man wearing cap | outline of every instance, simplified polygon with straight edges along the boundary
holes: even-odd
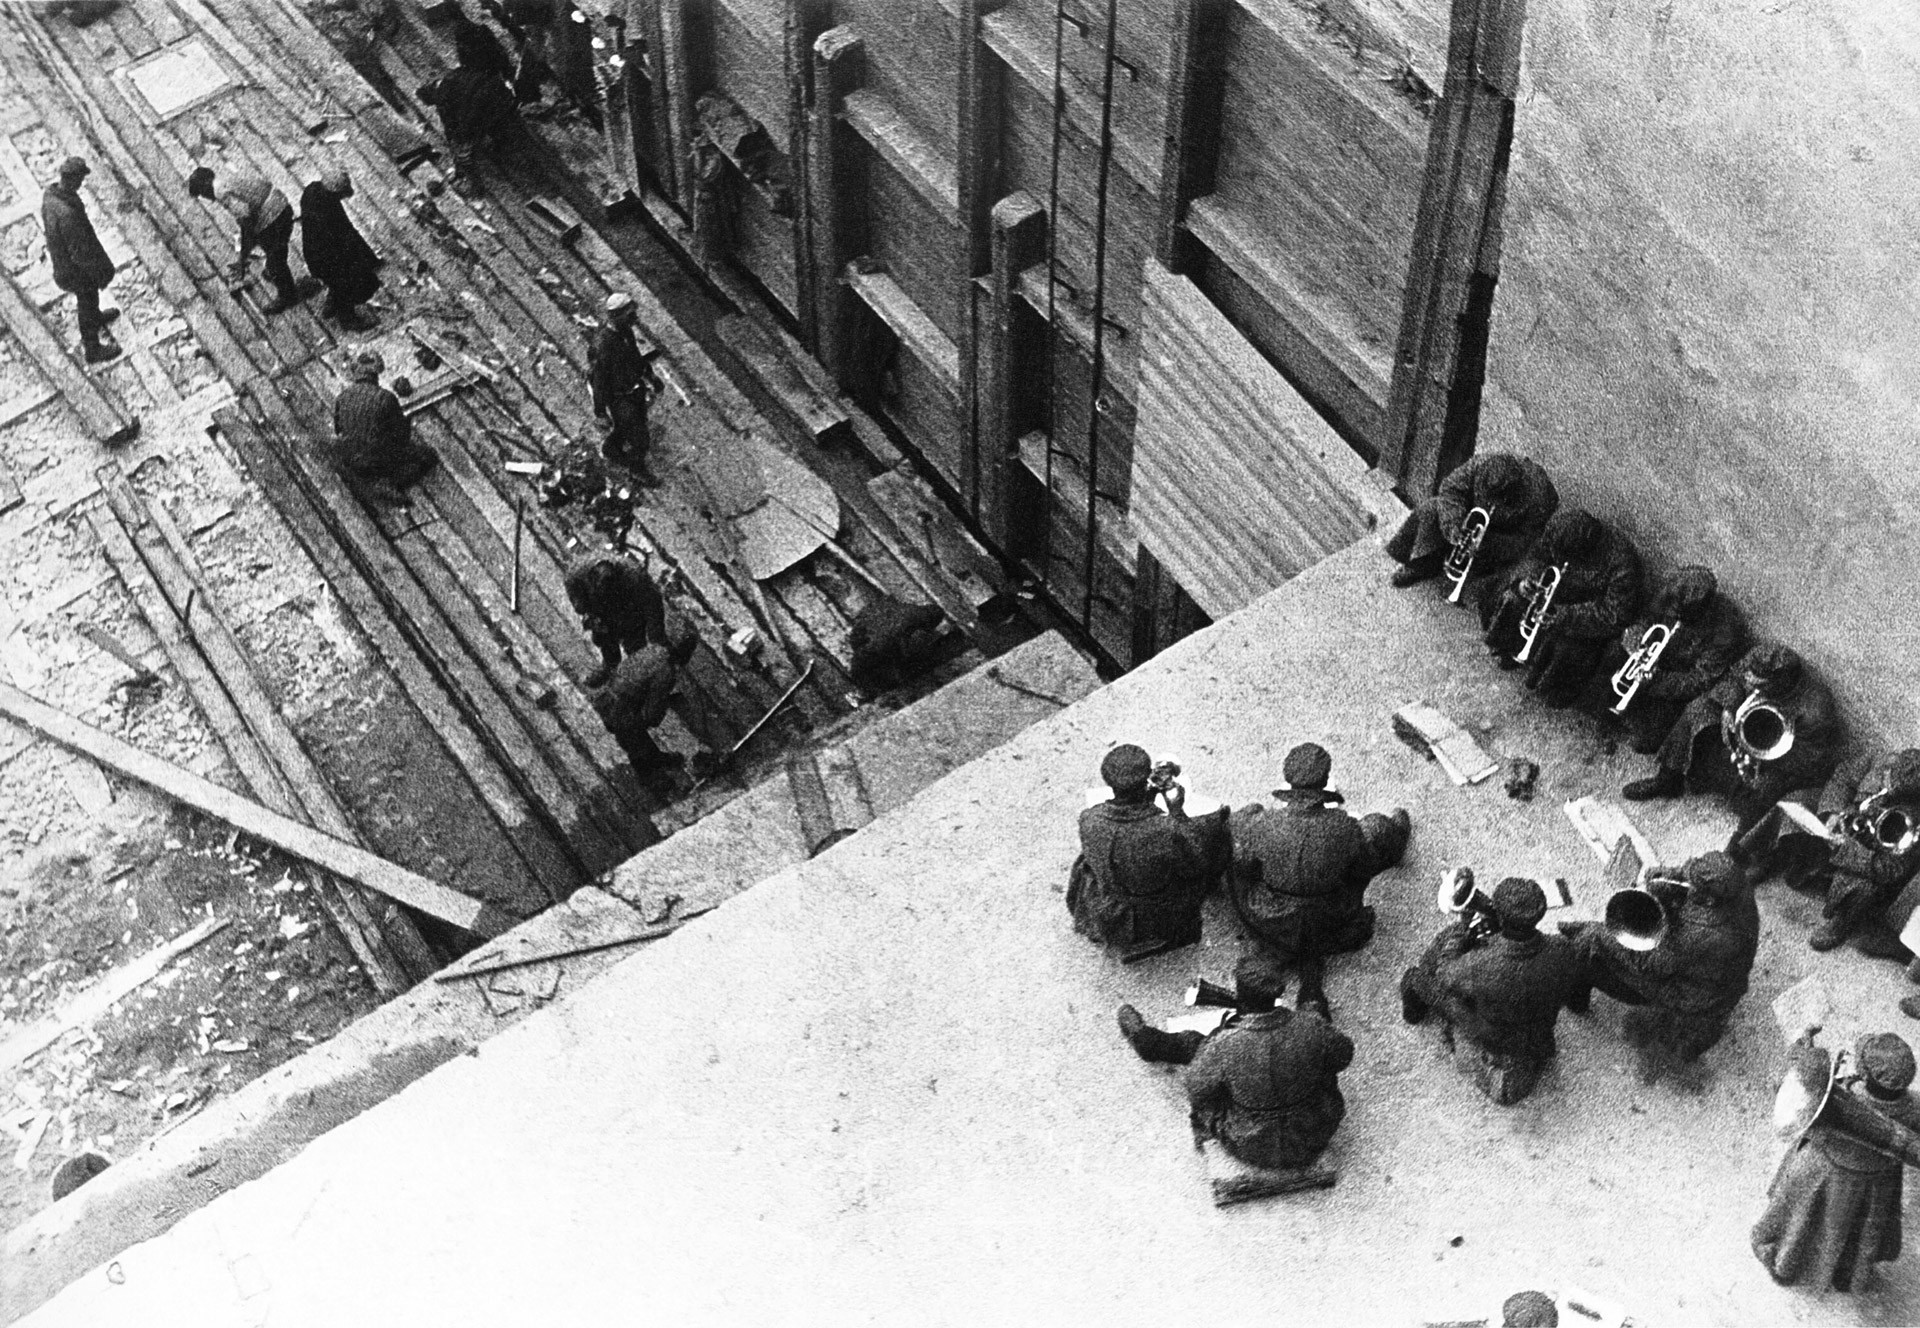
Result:
[[[1874,1264],[1896,1260],[1903,1246],[1903,1161],[1868,1146],[1828,1113],[1822,1113],[1783,1156],[1768,1190],[1768,1204],[1750,1234],[1751,1249],[1774,1280],[1783,1285],[1808,1285],[1817,1290],[1857,1291]],[[1874,1112],[1907,1131],[1920,1131],[1920,1104],[1908,1090],[1915,1076],[1915,1058],[1907,1042],[1890,1032],[1864,1035],[1855,1046],[1859,1080],[1844,1075],[1833,1083],[1833,1093],[1850,1095],[1855,1109]],[[1827,1074],[1826,1052],[1812,1044],[1811,1030],[1794,1043],[1788,1054],[1797,1061],[1810,1061],[1810,1077],[1823,1080]]]
[[[1452,547],[1459,542],[1468,515],[1475,507],[1487,510],[1491,521],[1470,567],[1473,585],[1483,584],[1479,579],[1508,568],[1529,552],[1558,506],[1557,490],[1539,463],[1504,453],[1486,453],[1474,457],[1448,474],[1436,493],[1419,502],[1384,548],[1397,565],[1390,578],[1394,587],[1407,587],[1438,576]]]
[[[1620,719],[1634,751],[1652,755],[1690,702],[1718,684],[1749,647],[1749,635],[1743,613],[1717,589],[1717,577],[1708,567],[1692,565],[1677,569],[1661,581],[1646,610],[1609,645],[1596,670],[1589,700],[1595,709],[1610,712],[1619,699],[1611,681],[1656,625],[1671,629],[1652,672],[1640,682]]]
[[[1373,938],[1375,912],[1363,899],[1372,877],[1400,862],[1410,835],[1410,820],[1404,808],[1356,819],[1338,807],[1343,795],[1327,790],[1332,760],[1324,748],[1310,741],[1291,749],[1282,768],[1287,787],[1273,792],[1280,805],[1271,810],[1254,803],[1235,814],[1232,835],[1235,846],[1234,903],[1245,926],[1285,961],[1299,965],[1302,1002],[1326,1000],[1321,981],[1325,956],[1362,948]]]
[[[303,189],[300,206],[303,255],[309,270],[329,291],[321,315],[337,320],[344,329],[367,331],[374,322],[357,308],[379,290],[378,258],[346,213],[343,201],[354,193],[347,171],[335,168]]]
[[[512,65],[492,31],[456,12],[454,35],[456,68],[419,89],[422,101],[435,107],[453,158],[455,182],[470,180],[474,154],[483,147],[497,150],[519,115],[510,84]]]
[[[119,314],[120,310],[101,311],[100,291],[111,282],[116,270],[94,228],[79,189],[91,169],[83,158],[72,156],[60,163],[57,182],[47,187],[43,196],[42,219],[54,283],[76,298],[78,327],[87,364],[109,361],[121,354],[121,348],[106,328]]]
[[[1108,753],[1101,764],[1101,778],[1112,791],[1112,798],[1082,811],[1079,821],[1081,852],[1071,868],[1066,901],[1077,931],[1103,944],[1168,949],[1198,942],[1202,935],[1201,902],[1233,858],[1225,808],[1194,819],[1185,814],[1185,790],[1175,782],[1160,791],[1152,783],[1153,763],[1144,748],[1123,743]],[[1165,798],[1166,812],[1155,805],[1156,793]]]
[[[661,749],[650,732],[664,720],[680,675],[698,642],[692,631],[682,631],[670,642],[652,642],[622,659],[601,684],[588,684],[587,698],[627,756],[634,773],[643,784],[669,783],[673,772],[686,763],[684,755]]]
[[[1636,801],[1678,796],[1685,791],[1722,791],[1740,815],[1742,834],[1776,803],[1798,789],[1822,785],[1836,766],[1842,733],[1838,710],[1828,689],[1810,674],[1798,653],[1782,644],[1755,645],[1726,678],[1688,705],[1659,748],[1655,775],[1626,784],[1621,796]],[[1792,735],[1791,747],[1776,759],[1755,762],[1750,776],[1742,775],[1732,757],[1734,742],[1728,728],[1746,698],[1753,697],[1782,714]]]
[[[236,281],[244,278],[255,248],[264,255],[264,271],[277,292],[273,301],[261,307],[264,314],[277,314],[297,305],[302,297],[289,265],[289,248],[295,221],[294,211],[282,192],[261,177],[248,175],[237,177],[217,196],[215,171],[202,165],[189,174],[187,183],[189,196],[217,202],[237,219],[239,231],[239,252],[231,273]]]
[[[1146,1025],[1132,1005],[1119,1007],[1120,1031],[1143,1060],[1189,1066],[1184,1079],[1195,1137],[1215,1139],[1235,1158],[1250,1165],[1274,1169],[1297,1169],[1311,1165],[1331,1140],[1346,1112],[1337,1075],[1351,1064],[1355,1048],[1350,1038],[1334,1029],[1321,1011],[1305,1005],[1290,1011],[1278,1003],[1286,985],[1286,971],[1268,955],[1243,958],[1236,971],[1237,1010],[1209,1035],[1189,1031],[1173,1034]]]
[[[648,467],[650,440],[648,411],[651,401],[663,386],[639,348],[635,335],[637,307],[631,295],[617,291],[606,300],[607,321],[596,333],[589,353],[589,380],[594,413],[608,429],[600,451],[605,459],[630,467],[643,485],[654,486],[660,483]]]
[[[336,439],[336,464],[361,495],[396,504],[407,501],[401,490],[422,478],[439,461],[432,449],[413,442],[411,424],[396,396],[378,383],[385,366],[383,359],[376,351],[364,350],[354,355],[349,366],[350,382],[336,397],[333,414]]]
[[[1583,966],[1582,989],[1568,1006],[1584,1012],[1588,987],[1595,988],[1631,1007],[1623,1029],[1641,1049],[1641,1072],[1649,1082],[1660,1074],[1663,1058],[1689,1065],[1719,1041],[1747,988],[1759,941],[1760,923],[1752,885],[1739,865],[1724,852],[1700,854],[1676,872],[1655,868],[1649,872],[1648,890],[1661,905],[1667,923],[1663,937],[1650,949],[1629,949],[1602,924],[1590,921],[1562,923],[1560,930],[1573,944]]]
[[[1573,706],[1606,646],[1634,619],[1643,589],[1640,557],[1627,539],[1581,508],[1561,509],[1548,520],[1535,547],[1501,577],[1490,581],[1478,599],[1487,647],[1503,668],[1513,667],[1524,643],[1519,630],[1537,586],[1555,567],[1561,572],[1527,661],[1526,685],[1553,707]]]
[[[590,555],[569,568],[563,583],[569,600],[602,657],[602,664],[582,681],[589,687],[601,685],[611,676],[624,657],[640,653],[649,643],[666,643],[665,600],[642,564],[630,557],[604,552]]]
[[[1497,934],[1483,940],[1460,918],[1437,934],[1419,963],[1405,971],[1401,983],[1402,1014],[1408,1024],[1420,1024],[1429,1012],[1439,1012],[1444,1022],[1443,1039],[1451,1046],[1454,1032],[1464,1033],[1480,1054],[1478,1085],[1497,1105],[1512,1105],[1533,1091],[1548,1061],[1556,1055],[1555,1030],[1559,1010],[1572,1002],[1586,1009],[1580,962],[1571,944],[1564,937],[1543,935],[1536,929],[1547,908],[1544,892],[1534,880],[1511,876],[1497,885],[1491,902],[1500,922]]]

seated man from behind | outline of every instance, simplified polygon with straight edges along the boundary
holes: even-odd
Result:
[[[1486,936],[1466,917],[1452,922],[1437,935],[1417,965],[1406,970],[1401,983],[1402,1013],[1408,1024],[1419,1024],[1430,1011],[1442,1015],[1444,1036],[1450,1047],[1455,1030],[1465,1035],[1480,1054],[1477,1082],[1488,1097],[1502,1106],[1520,1102],[1534,1090],[1547,1063],[1557,1054],[1554,1032],[1560,1008],[1571,1003],[1586,1009],[1579,961],[1572,945],[1562,937],[1543,935],[1536,929],[1546,910],[1545,894],[1535,881],[1511,876],[1497,885],[1490,904],[1499,930]]]
[[[1077,931],[1101,943],[1136,948],[1170,949],[1200,941],[1202,932],[1201,902],[1233,859],[1226,808],[1195,819],[1185,815],[1185,789],[1169,780],[1163,789],[1154,787],[1154,765],[1144,748],[1122,743],[1105,756],[1100,775],[1112,791],[1112,799],[1082,811],[1079,822],[1081,851],[1071,870],[1066,900]],[[1165,796],[1166,813],[1154,805],[1156,795]]]
[[[1488,512],[1489,524],[1468,569],[1470,587],[1516,563],[1532,548],[1558,506],[1558,493],[1544,469],[1534,461],[1502,453],[1477,455],[1448,474],[1436,493],[1420,501],[1384,547],[1397,564],[1390,581],[1396,587],[1407,587],[1440,575],[1450,552],[1459,544],[1469,513],[1477,507]]]
[[[1744,616],[1730,600],[1718,593],[1715,573],[1703,566],[1681,567],[1663,580],[1638,620],[1626,627],[1602,658],[1594,677],[1608,684],[1595,690],[1594,706],[1611,711],[1621,699],[1611,682],[1637,651],[1644,660],[1649,649],[1648,633],[1659,627],[1671,632],[1659,649],[1651,672],[1641,679],[1619,717],[1634,752],[1653,754],[1689,703],[1719,683],[1748,648],[1749,638]]]
[[[379,500],[403,505],[407,500],[402,491],[425,476],[439,461],[431,449],[413,442],[411,422],[394,393],[379,384],[385,361],[376,351],[365,350],[352,357],[349,370],[351,382],[337,395],[333,410],[337,465],[359,494]]]
[[[1479,600],[1486,645],[1504,669],[1514,667],[1523,651],[1528,654],[1526,685],[1554,707],[1574,705],[1606,646],[1633,620],[1642,594],[1640,558],[1631,543],[1589,513],[1573,507],[1559,511],[1549,520],[1536,547],[1501,578],[1490,582]],[[1544,596],[1540,588],[1556,568],[1559,573],[1530,651],[1525,650],[1522,628],[1531,606]]]

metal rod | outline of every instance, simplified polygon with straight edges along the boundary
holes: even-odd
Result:
[[[1060,142],[1064,114],[1063,65],[1063,29],[1066,19],[1064,0],[1056,0],[1053,55],[1052,124],[1049,197],[1047,215],[1047,308],[1046,375],[1048,399],[1043,506],[1040,568],[1042,589],[1050,592],[1052,573],[1055,440],[1058,432],[1057,375],[1055,369],[1058,337],[1055,275],[1059,266],[1058,242],[1059,228]]]
[[[1105,372],[1105,276],[1108,194],[1113,141],[1112,110],[1114,83],[1114,49],[1117,32],[1117,0],[1108,0],[1104,42],[1100,145],[1096,201],[1091,383],[1089,392],[1087,477],[1088,493],[1086,516],[1082,626],[1091,632],[1098,527],[1099,461],[1099,400]]]
[[[515,513],[515,521],[512,544],[512,561],[510,583],[510,610],[519,613],[519,607],[522,555],[522,535],[524,519],[524,495],[516,498]]]

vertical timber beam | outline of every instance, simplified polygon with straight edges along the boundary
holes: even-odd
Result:
[[[981,35],[981,18],[1004,5],[1004,0],[961,0],[958,20],[957,194],[959,207],[953,260],[954,290],[959,302],[962,433],[958,490],[977,521],[983,518],[983,489],[991,482],[984,473],[996,465],[999,453],[986,449],[985,415],[995,404],[980,398],[981,289],[975,279],[990,270],[992,244],[990,210],[997,191],[1002,93],[997,62],[988,55]]]
[[[1498,213],[1504,197],[1503,181],[1512,138],[1525,0],[1453,0],[1446,85],[1434,116],[1406,286],[1385,439],[1379,447],[1379,464],[1409,498],[1434,492],[1446,468],[1468,455],[1477,425],[1480,372],[1476,367],[1498,266]]]
[[[1018,331],[1020,271],[1044,260],[1046,251],[1046,216],[1041,204],[1022,190],[1000,201],[991,211],[989,307],[980,342],[985,371],[980,393],[978,415],[980,464],[978,520],[984,533],[1000,552],[1012,554],[1015,534],[1012,513],[1013,468],[1019,466],[1018,444],[1023,430],[1040,412],[1025,398],[1037,376],[1020,368],[1033,365],[1047,350],[1035,337],[1022,338]]]
[[[695,127],[693,108],[694,78],[689,40],[690,9],[701,0],[658,0],[660,39],[658,67],[661,82],[656,95],[665,108],[666,130],[663,153],[671,159],[675,195],[684,214],[691,218],[695,207],[693,171],[691,164]]]
[[[845,266],[858,255],[862,238],[856,231],[863,203],[853,195],[858,185],[857,159],[846,141],[852,131],[839,124],[839,108],[845,95],[858,88],[864,57],[863,43],[852,27],[840,26],[822,33],[813,46],[813,103],[809,117],[809,166],[811,219],[814,247],[811,264],[815,280],[816,356],[836,382],[846,387],[854,375],[852,340],[855,295],[841,279]]]
[[[1224,80],[1226,24],[1230,0],[1178,0],[1171,51],[1169,88],[1162,154],[1161,189],[1156,237],[1156,258],[1171,271],[1190,275],[1198,263],[1198,243],[1182,228],[1188,203],[1213,191],[1217,159]]]
[[[830,0],[787,0],[784,27],[784,57],[788,104],[788,159],[793,178],[795,206],[791,222],[797,314],[805,346],[817,348],[817,280],[813,228],[814,206],[809,144],[810,140],[814,43],[830,22]]]
[[[680,200],[681,180],[685,173],[685,166],[675,134],[671,82],[667,72],[665,10],[677,0],[644,0],[640,13],[647,52],[648,100],[654,150],[652,165],[661,190],[671,199]]]

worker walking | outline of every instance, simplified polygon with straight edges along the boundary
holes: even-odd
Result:
[[[303,297],[290,268],[289,249],[295,221],[294,210],[282,192],[261,177],[244,175],[231,182],[223,192],[217,194],[215,171],[200,165],[188,176],[188,195],[219,203],[237,219],[239,230],[239,252],[231,273],[236,282],[245,278],[255,248],[263,253],[265,274],[275,287],[276,297],[261,309],[267,315],[277,314],[297,305]]]
[[[600,450],[604,459],[629,467],[644,486],[656,487],[661,483],[648,467],[647,455],[650,447],[649,405],[663,386],[645,356],[641,354],[635,335],[637,309],[634,298],[618,291],[606,300],[607,322],[596,332],[589,355],[591,397],[594,412],[607,431]]]
[[[73,155],[60,164],[57,183],[44,190],[42,218],[54,282],[60,289],[75,295],[79,330],[87,364],[110,361],[123,352],[106,328],[121,312],[117,309],[102,312],[99,292],[112,280],[116,270],[96,233],[78,188],[91,170],[85,160]]]

